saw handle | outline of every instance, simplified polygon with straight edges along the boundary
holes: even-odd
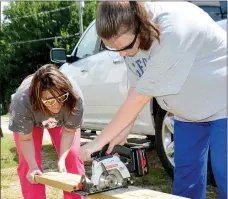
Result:
[[[113,154],[117,153],[121,156],[125,157],[130,158],[133,156],[132,151],[133,150],[129,148],[121,145],[116,145],[113,149],[111,154]]]
[[[91,154],[91,158],[100,157],[102,157],[106,155],[106,152],[109,146],[109,144],[107,144],[99,151],[95,152]]]
[[[131,149],[121,145],[116,145],[113,149],[111,153],[112,154],[118,153],[121,157],[122,156],[130,158],[132,157],[132,151]],[[107,155],[106,152],[109,146],[109,144],[107,144],[99,151],[95,152],[91,154],[91,158],[100,157],[102,157]]]

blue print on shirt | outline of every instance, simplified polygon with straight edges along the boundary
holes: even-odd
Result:
[[[146,67],[147,59],[145,58],[141,58],[143,59],[139,59],[134,62],[136,63],[132,63],[132,64],[134,68],[136,73],[137,73],[138,77],[141,77],[142,76],[144,72]]]

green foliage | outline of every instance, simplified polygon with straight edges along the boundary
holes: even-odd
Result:
[[[76,2],[70,1],[51,1],[47,2],[39,1],[16,1],[14,2],[10,2],[10,7],[4,10],[5,19],[2,25],[2,32],[0,32],[0,105],[4,105],[4,109],[2,112],[0,106],[0,113],[4,113],[7,105],[10,101],[10,95],[15,92],[16,89],[24,78],[30,74],[34,73],[39,67],[47,63],[50,63],[49,54],[52,47],[62,47],[66,49],[69,54],[73,49],[79,38],[80,37],[74,35],[79,32],[78,11],[78,6]],[[84,28],[85,29],[95,17],[97,2],[92,1],[88,2],[85,2],[84,14],[83,18]],[[57,39],[49,39],[40,41],[26,42],[20,42],[22,41],[37,40],[45,38],[55,37],[56,36],[62,36],[67,38]]]

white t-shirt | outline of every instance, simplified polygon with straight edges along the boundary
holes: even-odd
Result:
[[[135,87],[137,92],[141,94],[155,97],[161,107],[162,108],[174,114],[177,119],[188,121],[209,121],[226,117],[226,89],[227,85],[226,81],[227,67],[226,61],[227,57],[227,41],[226,32],[215,23],[208,14],[198,7],[193,4],[186,2],[145,2],[144,4],[152,20],[159,24],[161,29],[160,44],[158,41],[154,41],[149,51],[145,51],[139,50],[135,56],[131,57],[125,57],[125,61],[128,67],[128,76],[131,87]]]

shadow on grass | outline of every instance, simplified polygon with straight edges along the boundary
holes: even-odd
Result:
[[[17,164],[18,162],[18,155],[16,147],[12,147],[11,149],[10,147],[10,151],[13,155],[14,153],[13,162],[14,160]]]

